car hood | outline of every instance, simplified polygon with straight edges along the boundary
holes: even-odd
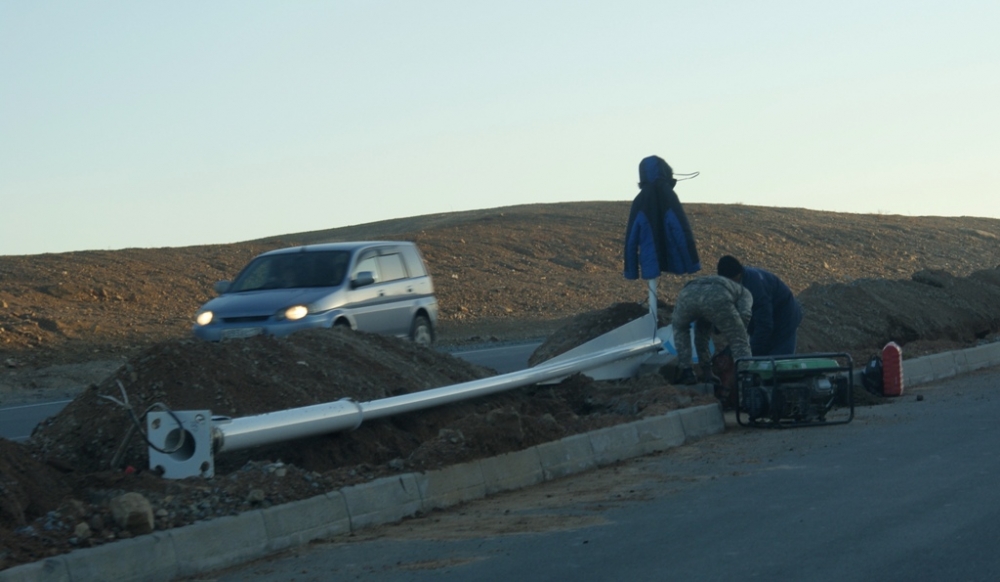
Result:
[[[221,317],[238,317],[270,315],[282,309],[295,305],[309,305],[328,297],[337,292],[340,288],[303,288],[301,289],[275,289],[232,293],[228,293],[211,300],[202,306],[201,310],[208,310]]]

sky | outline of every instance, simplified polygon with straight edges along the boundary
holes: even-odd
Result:
[[[527,1],[234,0],[149,2],[12,0],[0,4],[0,255],[229,243],[403,217],[522,204],[631,199],[637,194],[638,161],[659,154],[678,172],[701,172],[676,187],[682,202],[786,207],[873,214],[1000,217],[1000,3],[994,0],[732,1],[616,0],[612,2]]]

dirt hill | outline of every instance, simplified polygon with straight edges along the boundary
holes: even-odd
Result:
[[[440,335],[444,341],[464,341],[494,337],[544,336],[575,315],[625,301],[644,301],[644,286],[621,277],[623,237],[629,201],[529,205],[417,217],[226,245],[13,256],[0,256],[0,361],[16,368],[126,358],[141,349],[167,339],[188,337],[195,309],[214,295],[210,287],[216,280],[232,278],[250,258],[266,250],[291,245],[351,239],[408,239],[419,243],[434,278],[441,309]],[[912,217],[893,215],[866,215],[765,207],[688,204],[686,209],[695,232],[705,272],[710,272],[721,254],[733,254],[748,264],[774,271],[798,294],[813,285],[852,284],[865,279],[908,280],[920,270],[942,271],[958,278],[1000,265],[1000,220],[983,218]],[[670,304],[685,279],[664,276],[660,297]]]
[[[465,343],[530,338],[578,342],[596,331],[594,312],[608,314],[647,299],[644,285],[623,279],[621,256],[628,201],[521,206],[419,217],[229,245],[0,257],[0,404],[66,394],[76,398],[64,411],[44,424],[26,445],[0,440],[0,567],[134,535],[110,517],[109,500],[125,492],[140,492],[152,503],[158,529],[312,495],[321,490],[398,471],[424,469],[521,448],[576,432],[704,402],[655,376],[621,383],[593,382],[578,376],[553,388],[528,387],[474,402],[372,423],[348,435],[332,435],[289,446],[258,449],[223,460],[212,482],[165,481],[143,469],[143,447],[136,440],[121,448],[128,425],[127,411],[114,401],[126,398],[137,414],[158,401],[178,410],[208,408],[217,414],[240,416],[348,397],[360,401],[475,379],[493,372],[400,340],[366,334],[310,332],[284,339],[258,338],[239,343],[205,344],[190,337],[191,315],[211,295],[212,282],[230,278],[255,254],[280,246],[349,239],[407,239],[419,243],[433,275],[441,308],[440,343]],[[686,204],[706,274],[712,272],[719,256],[726,253],[779,274],[799,296],[806,314],[800,332],[799,351],[848,351],[858,360],[891,340],[902,343],[905,357],[996,340],[1000,322],[1000,219],[852,215],[791,209]],[[660,298],[669,308],[685,278],[663,277]]]

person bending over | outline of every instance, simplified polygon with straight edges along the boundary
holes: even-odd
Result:
[[[746,326],[752,316],[753,298],[750,292],[738,281],[723,276],[713,275],[691,280],[681,289],[672,314],[672,327],[680,372],[678,382],[682,384],[696,384],[698,380],[693,369],[690,329],[691,323],[695,324],[695,337],[694,342],[702,374],[702,380],[708,382],[713,380],[709,342],[713,328],[717,328],[728,342],[734,360],[752,356]]]

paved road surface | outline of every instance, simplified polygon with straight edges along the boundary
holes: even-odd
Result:
[[[29,437],[34,428],[43,420],[56,414],[72,400],[57,400],[55,401],[24,405],[20,405],[0,408],[0,437],[15,441],[24,441]]]
[[[453,355],[475,364],[491,368],[502,374],[521,370],[527,368],[528,357],[540,346],[541,341],[523,343],[514,343],[500,346],[458,350],[448,352]]]
[[[499,496],[322,544],[198,579],[254,582],[346,580],[412,581],[470,580],[527,582],[537,580],[775,580],[842,581],[1000,580],[1000,554],[994,550],[1000,535],[1000,430],[1000,369],[915,388],[891,404],[860,408],[852,424],[817,428],[771,430],[739,428],[730,417],[726,432],[668,452],[521,491]]]

